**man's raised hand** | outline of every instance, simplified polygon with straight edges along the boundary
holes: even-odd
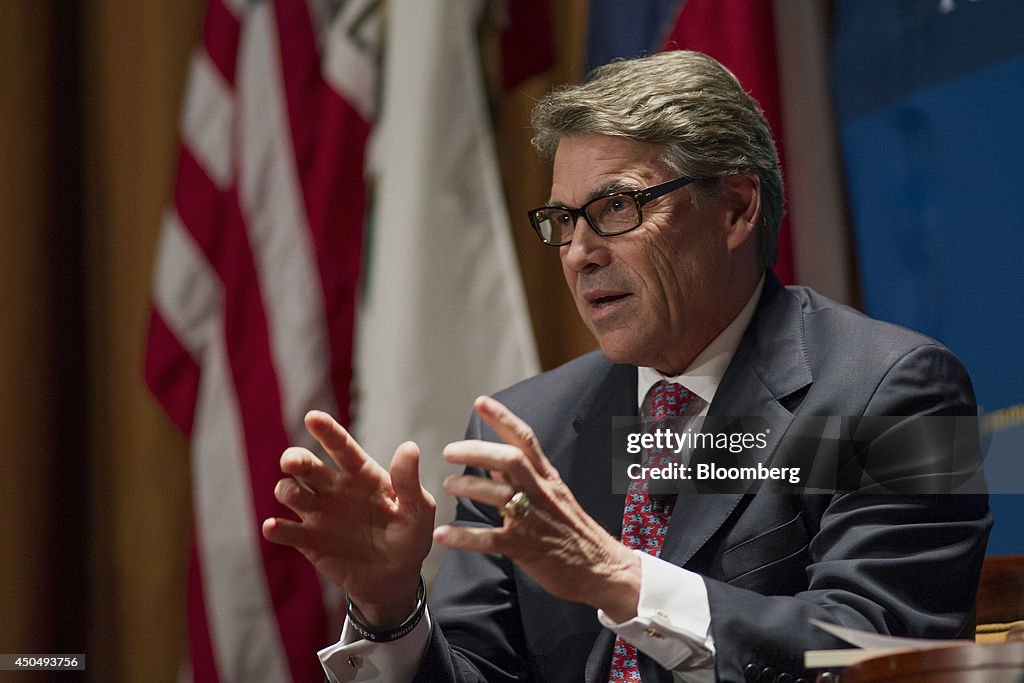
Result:
[[[545,455],[531,427],[501,403],[489,397],[479,397],[474,404],[475,411],[503,442],[468,440],[449,444],[442,453],[448,462],[490,471],[491,478],[454,474],[445,480],[444,489],[449,494],[464,497],[502,510],[518,492],[528,499],[529,514],[505,515],[502,526],[491,528],[447,524],[435,530],[434,539],[448,548],[505,555],[552,595],[600,608],[618,622],[635,617],[640,585],[640,561],[637,555],[613,537],[582,508]]]
[[[433,497],[419,483],[419,447],[408,441],[397,447],[388,472],[372,459],[340,424],[323,411],[311,411],[305,418],[306,427],[340,468],[334,471],[307,449],[294,447],[286,450],[281,457],[281,470],[286,475],[275,487],[275,497],[299,516],[299,521],[273,517],[263,522],[263,534],[269,541],[297,548],[326,577],[344,589],[373,627],[390,628],[402,622],[414,609],[421,565],[431,547],[435,505]]]

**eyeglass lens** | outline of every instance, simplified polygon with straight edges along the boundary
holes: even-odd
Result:
[[[587,204],[581,209],[589,223],[601,234],[612,235],[631,230],[639,224],[640,220],[639,208],[633,197],[626,195],[614,195],[598,198]],[[571,241],[575,226],[575,222],[570,211],[557,208],[548,208],[537,211],[534,216],[544,242],[561,243]]]

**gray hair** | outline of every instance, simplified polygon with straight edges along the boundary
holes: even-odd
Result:
[[[760,178],[761,208],[757,231],[760,264],[765,268],[773,267],[777,258],[777,241],[784,209],[783,185],[777,152],[767,120],[755,100],[747,94],[732,73],[709,56],[693,51],[668,51],[641,58],[617,61],[595,69],[584,84],[558,86],[533,108],[534,145],[546,160],[552,161],[561,137],[596,134],[622,137],[639,142],[664,145],[663,161],[673,172],[702,180],[692,184],[694,203],[711,201],[720,189],[718,177],[754,173]]]

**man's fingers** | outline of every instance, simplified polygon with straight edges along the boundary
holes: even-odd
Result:
[[[508,484],[479,476],[465,475],[451,475],[445,479],[443,486],[446,493],[458,497],[464,497],[499,509],[507,503],[517,491]]]
[[[331,488],[335,474],[314,454],[305,448],[297,447],[290,447],[283,452],[280,461],[280,467],[282,472],[294,478],[303,486],[312,492],[325,491]]]
[[[435,529],[433,536],[435,541],[447,547],[462,550],[487,553],[500,553],[497,543],[498,537],[495,529],[444,525]]]
[[[420,451],[417,445],[410,441],[402,443],[396,450],[390,468],[391,484],[402,506],[408,506],[410,510],[420,514],[428,513],[432,515],[435,503],[433,496],[422,487],[419,472]]]
[[[275,487],[274,492],[275,498],[294,512],[302,516],[320,509],[322,500],[311,490],[292,478],[287,478],[279,481]]]
[[[553,468],[543,453],[532,428],[501,403],[489,396],[479,396],[474,403],[474,408],[480,416],[506,443],[519,447],[531,462],[539,475],[546,477],[551,475]]]
[[[530,426],[497,400],[487,396],[479,396],[474,403],[474,408],[480,416],[497,434],[506,443],[519,447],[531,462],[538,474],[546,478],[552,475],[554,468],[544,455],[539,443],[533,430]]]
[[[531,484],[537,479],[534,464],[521,448],[507,444],[483,441],[467,440],[448,444],[443,451],[443,456],[449,463],[488,470],[495,476],[502,474],[504,480],[526,486]]]
[[[365,464],[374,462],[349,433],[336,421],[328,414],[322,411],[314,410],[305,415],[305,425],[310,434],[322,445],[325,450],[343,471],[350,473],[357,473]]]
[[[307,527],[298,522],[280,518],[269,518],[262,523],[262,533],[267,540],[275,543],[292,547],[304,552],[312,549],[315,541],[314,533]]]

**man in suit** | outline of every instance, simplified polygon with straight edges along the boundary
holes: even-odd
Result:
[[[350,610],[340,643],[319,653],[331,680],[497,681],[724,680],[794,681],[804,676],[802,652],[840,644],[808,623],[808,617],[898,636],[955,637],[967,624],[990,522],[985,496],[840,491],[810,494],[767,491],[708,494],[684,491],[662,502],[643,481],[632,481],[626,494],[613,492],[613,418],[617,416],[758,416],[770,426],[749,459],[770,467],[792,441],[793,424],[804,416],[969,416],[977,413],[968,377],[952,354],[929,338],[867,318],[803,288],[784,288],[771,273],[783,201],[777,156],[765,118],[728,71],[703,54],[676,51],[602,67],[587,83],[555,90],[535,109],[536,145],[554,164],[549,205],[529,213],[541,240],[558,248],[567,282],[582,317],[601,346],[597,351],[476,403],[466,440],[448,445],[443,457],[468,469],[445,482],[445,491],[460,498],[455,522],[433,529],[433,498],[419,485],[416,445],[401,445],[385,472],[328,415],[311,412],[306,425],[340,467],[334,472],[302,448],[285,452],[277,495],[301,520],[267,519],[263,530],[268,539],[296,547],[350,596]],[[898,427],[848,443],[857,457],[895,438],[911,460],[931,458],[937,441]],[[433,541],[449,547],[426,610],[419,568]]]

